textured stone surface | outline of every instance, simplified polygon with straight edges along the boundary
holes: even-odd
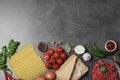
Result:
[[[21,41],[21,45],[25,44],[26,43],[32,43],[36,45],[36,47],[40,40],[41,41],[45,41],[45,42],[54,40],[67,42],[68,41],[74,41],[78,44],[83,44],[86,42],[91,41],[95,41],[100,48],[104,50],[104,44],[106,40],[112,39],[118,42],[118,46],[120,42],[119,33],[120,35],[120,1],[118,0],[0,0],[0,47],[1,47],[8,42],[11,38]],[[94,57],[92,61],[87,63],[89,67],[94,63],[97,58]],[[89,75],[88,73],[81,79],[84,80],[89,80]],[[1,73],[0,78],[1,79],[3,80],[2,72],[0,72]]]

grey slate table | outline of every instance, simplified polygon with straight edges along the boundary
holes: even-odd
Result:
[[[104,44],[107,40],[111,39],[115,40],[118,44],[119,46],[120,42],[120,0],[0,0],[0,48],[4,45],[8,43],[8,41],[12,38],[21,42],[21,46],[28,43],[32,43],[37,46],[40,41],[48,42],[53,40],[65,42],[69,41],[73,41],[77,43],[78,44],[83,44],[86,42],[91,41],[95,41],[99,47],[100,48],[104,50]],[[91,67],[95,61],[100,58],[94,57],[93,57],[92,61],[87,63],[88,66]],[[88,73],[80,80],[89,80],[89,75]],[[0,75],[0,80],[4,80],[3,72],[1,70]],[[108,56],[108,58],[113,58],[109,56]]]

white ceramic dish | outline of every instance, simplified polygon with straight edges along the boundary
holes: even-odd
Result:
[[[112,40],[108,40],[105,44],[105,48],[108,52],[112,52],[116,50],[117,46],[116,42]],[[114,43],[115,47],[114,49],[110,50],[107,48],[107,43],[110,42]]]

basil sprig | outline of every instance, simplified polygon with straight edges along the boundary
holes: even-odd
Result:
[[[9,42],[8,46],[3,46],[2,48],[2,52],[0,54],[0,70],[6,71],[10,71],[12,75],[12,71],[7,67],[7,59],[10,58],[11,58],[12,54],[13,56],[16,51],[20,43],[21,42],[16,41],[15,42],[12,38]]]
[[[105,68],[104,63],[101,63],[100,68],[101,72],[105,74],[109,73],[107,72],[109,71]]]

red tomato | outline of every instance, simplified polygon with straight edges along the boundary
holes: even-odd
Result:
[[[47,52],[49,55],[53,55],[55,51],[51,48],[50,47],[47,51]]]
[[[61,53],[60,56],[61,60],[62,59],[68,58],[67,57],[66,53]]]
[[[56,50],[60,53],[64,52],[63,51],[63,48],[62,47],[58,47]]]
[[[63,62],[64,61],[60,58],[59,59],[58,57],[57,62],[60,66]]]
[[[45,65],[45,66],[47,69],[51,69],[52,68],[52,64],[50,62],[46,62]]]
[[[41,76],[38,76],[34,79],[37,80],[45,80],[45,78],[44,77],[40,75]]]
[[[54,58],[50,58],[50,60],[49,60],[51,64],[56,63],[56,59],[53,57]]]
[[[53,56],[56,58],[59,58],[60,54],[57,52],[55,52]]]
[[[51,72],[46,72],[45,77],[47,80],[55,80],[56,78],[56,74],[55,73],[50,71]]]
[[[49,60],[50,58],[49,54],[43,54],[43,59],[45,60]]]
[[[57,64],[53,64],[53,69],[55,70],[57,70],[61,67]]]

